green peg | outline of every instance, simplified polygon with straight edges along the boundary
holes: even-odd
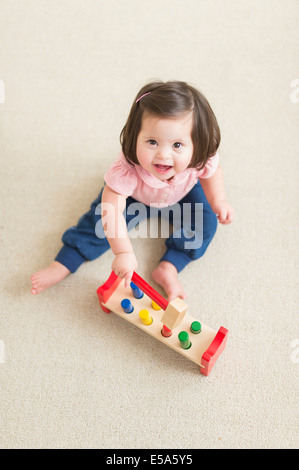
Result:
[[[189,349],[191,346],[191,342],[189,338],[189,334],[185,331],[181,331],[178,336],[181,346],[184,349]]]
[[[195,334],[199,334],[201,331],[201,323],[197,321],[193,321],[190,328],[191,332]]]

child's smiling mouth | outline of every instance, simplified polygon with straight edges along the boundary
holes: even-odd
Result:
[[[168,165],[154,164],[154,166],[157,172],[160,173],[165,173],[174,167],[170,165]]]

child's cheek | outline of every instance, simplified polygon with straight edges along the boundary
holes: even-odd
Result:
[[[137,156],[139,163],[143,168],[147,169],[147,167],[149,167],[151,163],[151,155],[145,150],[139,150],[139,152],[137,148]]]

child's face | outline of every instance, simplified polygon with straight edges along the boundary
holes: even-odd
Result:
[[[141,166],[160,180],[167,180],[186,169],[191,161],[193,153],[193,144],[191,136],[192,128],[192,113],[188,113],[176,118],[161,118],[147,114],[143,116],[141,129],[137,139],[137,146],[136,151],[138,160]]]

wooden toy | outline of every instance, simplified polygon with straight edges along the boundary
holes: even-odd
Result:
[[[179,298],[169,302],[134,271],[130,288],[125,288],[124,281],[112,271],[107,281],[97,289],[97,294],[103,311],[108,313],[112,311],[157,339],[200,366],[200,373],[208,376],[220,354],[224,349],[227,341],[228,330],[221,326],[217,331],[198,321],[187,313],[187,305]]]
[[[173,329],[180,324],[184,317],[187,311],[188,306],[183,301],[182,299],[178,298],[177,298],[169,302],[161,319],[162,323],[172,330]]]

